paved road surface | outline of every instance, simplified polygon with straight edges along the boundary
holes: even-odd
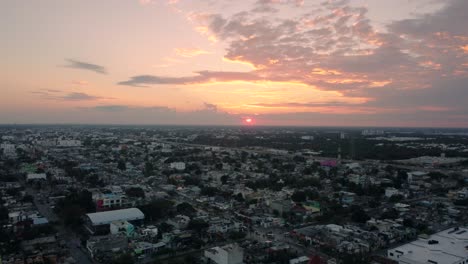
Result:
[[[60,222],[54,226],[57,228],[58,238],[64,240],[69,251],[71,256],[75,259],[77,263],[90,264],[94,263],[83,247],[81,247],[80,241],[74,232],[66,228]],[[50,206],[46,201],[48,200],[41,197],[41,193],[35,190],[28,186],[26,189],[27,194],[34,196],[34,202],[40,214],[45,217],[50,221],[58,221],[60,220],[56,214],[55,214]],[[39,202],[40,199],[45,201],[42,203]]]

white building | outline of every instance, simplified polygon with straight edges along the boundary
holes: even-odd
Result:
[[[171,169],[175,169],[180,171],[185,170],[186,166],[184,162],[172,162],[171,164],[170,162],[170,167]]]
[[[214,247],[210,249],[205,250],[204,255],[207,258],[213,261],[214,263],[219,264],[242,264],[243,262],[243,250],[239,245],[234,243],[235,244],[229,244],[222,247]]]
[[[57,142],[57,146],[60,147],[80,147],[82,144],[83,143],[79,140],[69,140],[59,139]]]
[[[16,155],[16,146],[14,144],[4,143],[0,145],[0,149],[2,150],[4,155],[8,157],[15,157]]]
[[[96,203],[96,207],[97,211],[111,208],[118,208],[126,206],[128,201],[126,200],[126,196],[123,194],[110,193],[106,194],[102,193],[95,193],[97,194],[93,194],[93,199]]]
[[[382,130],[370,129],[366,129],[361,132],[361,135],[366,136],[385,135],[384,134],[386,133]]]
[[[389,198],[395,195],[400,195],[400,191],[398,189],[391,187],[389,187],[385,189],[385,195],[388,199]]]
[[[468,228],[452,228],[435,234],[426,239],[420,238],[417,240],[392,249],[388,250],[387,255],[390,259],[394,260],[401,264],[464,264],[468,263]]]
[[[304,136],[301,136],[301,139],[304,140],[313,140],[314,138],[314,136],[308,135]]]
[[[310,260],[309,257],[305,256],[303,256],[289,260],[289,264],[307,264],[309,261]]]
[[[44,173],[31,173],[27,174],[27,178],[26,176],[27,181],[40,180],[45,180],[47,179],[47,175]]]

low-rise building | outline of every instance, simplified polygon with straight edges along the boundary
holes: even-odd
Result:
[[[239,245],[234,243],[235,244],[224,245],[226,246],[220,247],[215,247],[205,250],[204,255],[204,256],[212,261],[217,264],[242,264],[243,262],[243,249]]]
[[[468,263],[468,228],[453,228],[432,235],[426,238],[420,238],[417,240],[392,249],[388,250],[387,255],[390,259],[397,261],[401,264],[420,264],[424,263],[439,264],[464,264]]]
[[[92,234],[109,233],[110,229],[110,225],[112,222],[123,221],[127,221],[133,224],[137,225],[141,224],[145,217],[143,213],[137,208],[130,208],[126,209],[86,214],[85,219],[85,225],[88,231]]]

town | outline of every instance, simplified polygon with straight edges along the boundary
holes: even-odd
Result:
[[[228,264],[253,263],[328,263],[414,263],[455,264],[468,263],[468,130],[457,129],[294,127],[232,127],[44,125],[5,125],[0,128],[0,264],[39,263],[205,263]]]

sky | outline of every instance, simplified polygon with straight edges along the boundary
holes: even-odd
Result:
[[[30,1],[0,1],[0,123],[109,124],[257,125],[324,126],[468,127],[468,1],[464,0],[221,0],[86,0],[73,1],[53,0]]]

